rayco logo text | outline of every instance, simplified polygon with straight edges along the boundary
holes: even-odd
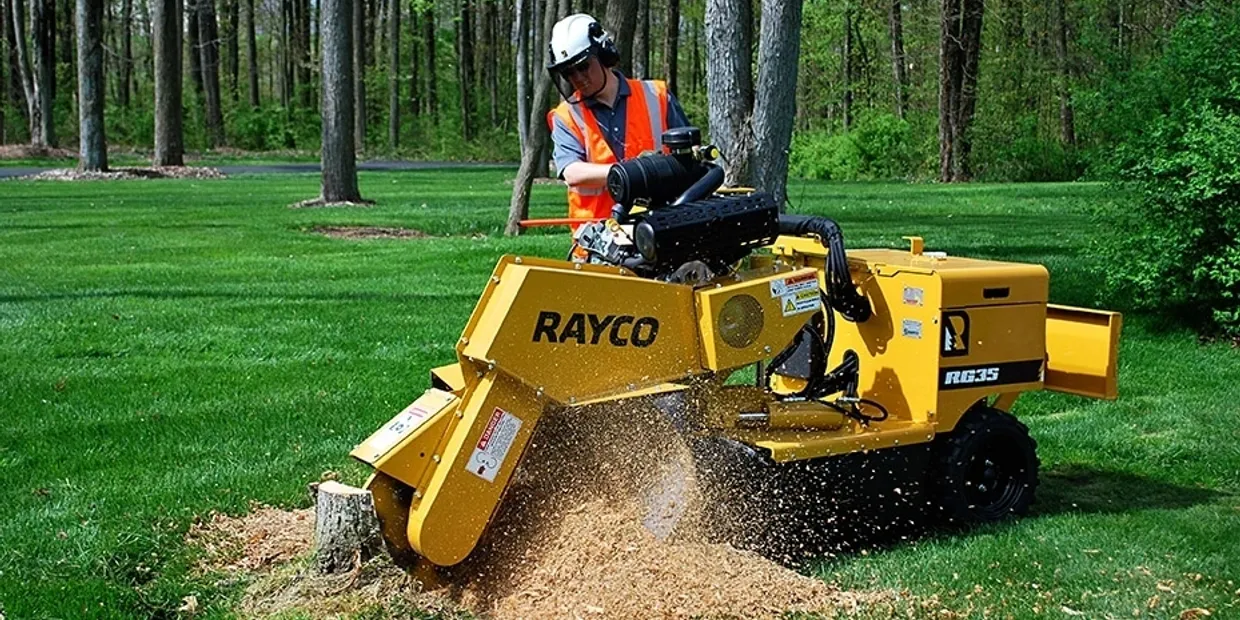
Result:
[[[552,311],[540,311],[533,334],[533,342],[543,342],[560,343],[573,342],[583,345],[587,344],[594,345],[605,343],[618,347],[632,346],[639,347],[647,347],[655,342],[659,329],[659,320],[653,317],[637,317],[630,315],[601,315],[582,313],[572,313],[566,321],[560,313]]]

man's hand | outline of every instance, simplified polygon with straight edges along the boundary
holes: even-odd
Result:
[[[599,164],[584,162],[576,162],[564,168],[562,175],[565,182],[570,186],[605,187],[608,172],[610,168],[610,164]]]

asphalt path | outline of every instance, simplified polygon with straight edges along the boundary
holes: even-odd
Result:
[[[358,170],[369,171],[408,171],[458,168],[491,169],[514,168],[514,164],[481,163],[473,162],[430,162],[398,161],[369,161],[357,163]],[[316,173],[320,172],[320,163],[290,163],[285,164],[235,165],[213,166],[226,175],[249,174],[287,174]],[[51,170],[57,170],[65,168],[46,168],[0,167],[0,178],[10,178],[32,175]],[[123,168],[128,166],[117,166]]]

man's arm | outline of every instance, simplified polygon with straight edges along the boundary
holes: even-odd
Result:
[[[553,116],[551,137],[553,142],[553,156],[559,176],[570,186],[600,187],[605,185],[609,165],[589,163],[585,147],[559,117]]]

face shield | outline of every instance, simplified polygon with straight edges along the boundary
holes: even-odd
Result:
[[[548,69],[551,79],[558,91],[565,100],[572,104],[580,103],[580,99],[574,99],[574,93],[582,87],[581,97],[586,99],[596,96],[605,88],[610,71],[601,67],[600,75],[591,75],[595,64],[592,60],[596,58],[593,54],[585,53],[569,61],[558,64]]]

